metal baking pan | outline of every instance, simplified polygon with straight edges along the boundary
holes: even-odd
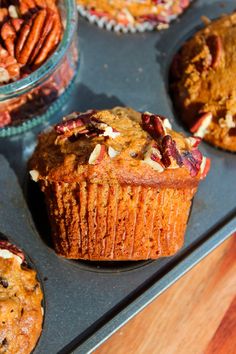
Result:
[[[212,147],[203,142],[201,149],[204,154],[212,158],[212,168],[206,180],[202,182],[194,200],[183,249],[174,257],[153,261],[142,262],[94,263],[66,260],[56,256],[47,239],[49,230],[45,221],[44,209],[37,191],[27,181],[27,160],[33,150],[38,132],[48,125],[44,124],[25,134],[0,140],[0,153],[6,157],[10,165],[1,156],[0,161],[0,230],[27,253],[35,266],[42,281],[45,297],[45,318],[43,332],[34,353],[86,353],[91,351],[198,262],[227,238],[236,230],[236,190],[235,186],[236,166],[236,155]],[[80,68],[74,90],[70,100],[61,113],[52,118],[55,123],[62,114],[77,110],[83,111],[90,108],[108,108],[117,105],[131,106],[140,111],[147,110],[168,116],[177,130],[185,130],[174,111],[168,92],[168,71],[172,56],[181,44],[201,26],[200,16],[205,15],[215,19],[220,15],[234,10],[236,2],[194,1],[189,10],[166,31],[141,34],[119,35],[99,29],[83,20],[79,24],[81,56]],[[30,208],[29,212],[26,201]]]

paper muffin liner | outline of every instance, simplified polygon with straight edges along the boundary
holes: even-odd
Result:
[[[46,181],[41,186],[45,194],[51,226],[54,246],[57,253],[67,258],[90,260],[136,260],[155,259],[175,254],[182,246],[192,199],[197,188],[186,188],[182,189],[168,188],[158,189],[144,186],[96,184],[88,182],[76,183],[52,182]]]
[[[81,5],[77,5],[77,8],[80,15],[88,20],[90,23],[95,24],[100,28],[119,33],[135,33],[139,32],[152,31],[155,29],[160,30],[165,29],[169,27],[169,22],[175,19],[183,13],[178,14],[166,16],[166,21],[155,23],[151,21],[145,21],[141,23],[137,23],[125,25],[107,17],[101,17],[93,13],[93,14],[87,9]]]

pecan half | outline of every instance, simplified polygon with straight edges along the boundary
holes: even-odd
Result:
[[[19,0],[19,10],[21,15],[25,15],[26,14],[31,10],[35,9],[37,6],[34,0]]]
[[[78,116],[77,117],[67,120],[63,121],[63,122],[56,125],[55,128],[56,132],[60,134],[65,134],[63,133],[71,132],[73,133],[77,128],[84,127],[88,130],[86,127],[87,124],[91,121],[91,117],[96,113],[96,111],[92,111],[88,113],[81,114],[78,112],[74,114]]]
[[[28,21],[24,22],[21,29],[19,33],[19,35],[17,39],[15,51],[16,58],[18,59],[25,43],[29,35],[31,28],[32,23],[32,19],[31,19]]]
[[[47,9],[48,15],[46,19],[45,27],[45,31],[43,31],[42,36],[42,41],[41,48],[40,48],[34,61],[34,67],[38,67],[39,66],[43,63],[56,47],[58,44],[61,38],[62,29],[61,22],[59,15],[55,12],[53,13],[51,9]]]
[[[5,8],[0,8],[0,23],[4,22],[8,15],[8,10]]]
[[[17,256],[21,259],[22,263],[25,261],[25,257],[24,254],[21,249],[17,248],[16,246],[12,244],[7,241],[3,240],[0,240],[0,250],[6,250],[12,253],[13,255]]]
[[[17,58],[18,62],[25,65],[28,61],[31,54],[39,39],[40,39],[42,28],[43,30],[44,23],[47,13],[45,9],[43,9],[38,12],[32,22],[30,29],[29,34],[25,40],[21,50]]]
[[[15,46],[14,43],[16,36],[16,31],[14,27],[11,23],[10,21],[4,23],[1,29],[1,36],[4,42],[6,48],[11,56],[14,56],[14,50]]]
[[[45,40],[49,34],[52,30],[54,23],[55,13],[49,9],[48,9],[47,13],[47,17],[45,21],[45,25],[43,29],[40,37],[39,40],[35,46],[31,56],[30,63],[33,63],[43,46]],[[45,50],[44,52],[46,52]]]

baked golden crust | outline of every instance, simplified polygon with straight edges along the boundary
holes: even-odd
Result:
[[[96,260],[137,260],[167,256],[175,253],[182,245],[191,203],[199,182],[206,172],[202,165],[207,166],[206,162],[197,148],[200,139],[187,138],[171,129],[170,123],[166,118],[148,113],[141,114],[129,108],[117,107],[108,111],[91,111],[84,114],[72,114],[67,119],[39,137],[39,142],[29,164],[32,178],[40,183],[41,189],[45,194],[47,207],[52,229],[52,236],[56,252],[68,258]]]
[[[204,129],[200,132],[203,139],[216,146],[231,151],[236,151],[236,86],[234,78],[234,74],[236,69],[235,48],[236,44],[236,13],[229,15],[209,23],[206,27],[198,32],[188,41],[183,46],[175,58],[172,66],[171,79],[171,86],[174,100],[177,108],[180,112],[182,118],[195,134],[199,133],[199,126],[205,120],[203,116],[207,113],[212,115]]]
[[[87,9],[91,11],[91,15],[95,14],[95,15],[108,18],[114,20],[118,23],[125,25],[139,23],[146,21],[158,22],[167,23],[173,18],[178,15],[182,13],[185,8],[189,6],[190,0],[167,0],[164,2],[155,1],[151,0],[138,1],[116,0],[111,1],[105,0],[77,0],[77,4],[83,6]]]
[[[0,254],[0,353],[14,354],[19,353],[26,354],[31,353],[36,344],[41,333],[42,327],[43,315],[41,302],[43,297],[40,285],[36,278],[36,272],[22,265],[20,258],[12,254],[12,258],[5,258]]]

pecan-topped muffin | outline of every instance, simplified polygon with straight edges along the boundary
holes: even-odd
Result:
[[[171,69],[171,87],[174,101],[184,121],[189,127],[191,132],[217,147],[232,151],[236,151],[236,84],[234,78],[236,67],[236,59],[234,50],[236,46],[236,13],[229,15],[208,23],[205,28],[196,33],[190,40],[186,42],[175,57]]]
[[[77,0],[78,8],[80,14],[86,17],[93,22],[97,20],[97,23],[101,26],[106,25],[107,29],[111,29],[120,30],[125,29],[132,30],[136,29],[137,30],[153,29],[155,28],[160,29],[167,28],[170,21],[174,19],[184,11],[190,5],[190,0],[166,0],[162,1],[156,0],[142,0],[144,1],[136,0],[93,0]]]
[[[24,255],[18,248],[5,241],[0,241],[0,353],[13,354],[19,353],[26,354],[31,353],[35,346],[41,333],[43,317],[42,303],[42,292],[34,270],[27,268]]]
[[[52,229],[52,236],[57,254],[70,258],[96,260],[139,260],[172,255],[182,246],[191,202],[201,178],[205,176],[209,168],[209,160],[203,157],[198,148],[201,138],[187,138],[172,130],[168,119],[149,113],[141,114],[129,108],[118,107],[111,110],[97,111],[90,111],[86,113],[74,113],[67,117],[62,122],[40,136],[38,145],[30,161],[30,173],[33,180],[38,181],[45,195]]]

